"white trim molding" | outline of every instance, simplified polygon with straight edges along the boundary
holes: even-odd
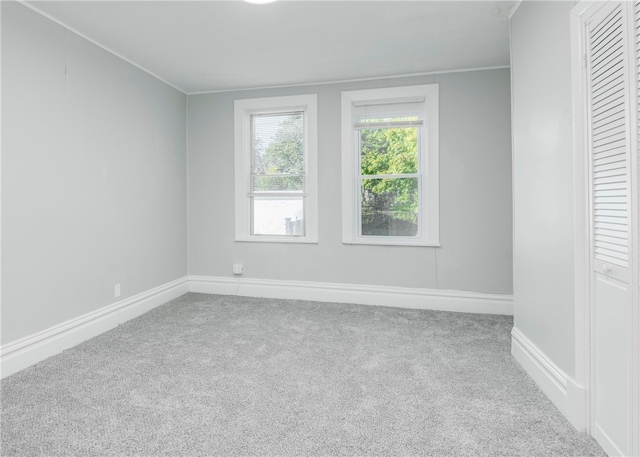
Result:
[[[271,298],[312,300],[419,309],[428,309],[461,312],[513,315],[513,297],[508,295],[364,285],[222,277],[198,276],[189,276],[175,280],[100,309],[59,324],[37,333],[11,342],[0,347],[0,373],[3,378],[24,369],[85,341],[115,328],[119,325],[189,292]]]
[[[235,184],[235,241],[265,242],[318,243],[318,175],[317,144],[318,140],[317,127],[317,93],[290,96],[268,97],[249,99],[235,99],[234,104],[234,162]],[[266,192],[254,191],[252,186],[253,166],[252,156],[254,152],[252,144],[253,128],[252,114],[273,114],[299,112],[303,113],[304,159],[304,183],[302,191],[273,191]],[[301,199],[303,206],[304,235],[295,235],[253,234],[254,214],[254,204],[259,198],[266,199],[274,198],[278,200],[292,197]],[[284,219],[281,219],[280,227],[285,227]]]
[[[533,379],[543,392],[578,431],[585,432],[587,425],[587,391],[585,386],[578,383],[557,366],[547,355],[524,335],[518,328],[514,327],[512,331],[512,347],[511,354],[527,373]]]
[[[3,378],[35,364],[98,335],[110,330],[127,321],[143,314],[163,304],[188,292],[187,278],[183,277],[87,314],[78,317],[37,333],[3,345],[0,349],[0,373]]]
[[[458,312],[513,315],[513,296],[508,295],[455,291],[383,286],[297,281],[274,280],[247,278],[200,276],[189,276],[189,292],[286,299],[295,299],[396,307],[402,308],[425,309]]]
[[[574,285],[575,373],[576,381],[584,385],[586,393],[591,389],[590,380],[590,318],[589,314],[590,286],[590,278],[589,255],[591,231],[589,220],[588,188],[589,172],[585,141],[585,129],[588,124],[584,105],[585,101],[586,75],[583,66],[581,19],[580,15],[591,2],[583,0],[572,9],[570,17],[572,97],[573,129],[573,160],[574,170],[573,177],[574,227]],[[586,432],[591,433],[590,414],[590,399],[588,394],[585,398],[585,408]]]
[[[202,95],[222,93],[251,91],[301,87],[352,83],[373,81],[430,76],[444,74],[462,73],[480,71],[487,71],[503,69],[509,69],[511,65],[497,65],[499,66],[479,67],[434,71],[424,72],[403,74],[369,77],[335,80],[327,80],[303,83],[275,85],[248,87],[243,87],[213,90],[198,91],[185,93],[188,95]]]
[[[439,233],[439,83],[403,86],[341,92],[342,152],[341,156],[342,174],[342,212],[343,244],[350,244],[429,246],[440,247]],[[366,116],[389,118],[399,107],[406,106],[408,101],[413,107],[407,112],[418,117],[414,126],[417,130],[417,168],[414,173],[398,174],[379,174],[375,176],[361,173],[361,151],[360,126],[366,125],[369,119],[362,124],[354,118],[360,107],[367,106],[366,110],[373,107],[375,114],[368,112]],[[362,233],[362,184],[365,179],[370,179],[376,177],[388,179],[414,179],[417,184],[417,234],[413,236],[392,235],[384,236],[375,236]],[[399,108],[402,112],[408,108]],[[384,127],[393,127],[392,123]]]

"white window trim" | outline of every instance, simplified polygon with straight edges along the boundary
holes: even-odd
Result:
[[[342,92],[342,202],[343,244],[399,245],[406,246],[440,246],[439,236],[439,84],[422,85]],[[421,184],[420,226],[420,237],[402,237],[398,236],[378,237],[358,235],[358,222],[357,198],[358,172],[354,130],[352,122],[352,108],[354,102],[363,102],[371,100],[398,99],[425,96],[425,127],[427,132],[426,151],[421,151],[426,160],[421,161],[422,173],[426,182]]]
[[[292,243],[318,243],[318,191],[317,168],[317,94],[312,94],[303,95],[234,100],[235,170],[235,241]],[[251,235],[250,225],[251,221],[249,198],[250,156],[249,134],[251,114],[284,111],[290,110],[305,110],[305,169],[306,185],[305,210],[305,236],[269,235]]]

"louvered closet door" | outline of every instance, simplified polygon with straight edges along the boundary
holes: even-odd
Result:
[[[591,207],[592,322],[593,436],[610,455],[631,455],[632,394],[631,389],[631,355],[632,343],[629,323],[631,318],[630,260],[630,144],[631,94],[627,26],[627,5],[623,3],[606,3],[585,22],[589,120],[589,148]]]
[[[638,213],[635,221],[640,221],[640,0],[634,3],[633,33],[635,48],[635,64],[633,67],[635,75],[636,91],[635,110],[637,131],[636,146],[636,203],[635,208]],[[636,396],[636,410],[633,418],[635,422],[635,436],[633,439],[633,453],[640,456],[640,342],[638,342],[640,336],[640,263],[636,265],[635,273],[637,289],[636,288],[635,310],[638,317],[633,325],[636,325],[636,353],[632,354],[635,374],[636,372],[635,384],[631,384]],[[640,225],[635,227],[637,235],[635,247],[637,255],[636,259],[640,260]]]

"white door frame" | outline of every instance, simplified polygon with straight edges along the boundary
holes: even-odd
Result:
[[[584,31],[582,23],[582,16],[599,2],[591,0],[582,0],[571,11],[570,20],[573,102],[574,220],[574,257],[575,369],[574,380],[577,385],[584,388],[586,394],[582,405],[573,405],[577,427],[592,434],[593,414],[591,406],[593,397],[592,364],[592,327],[590,241],[591,236],[590,217],[589,170],[586,149],[587,119],[585,95],[587,86]],[[633,298],[632,320],[628,323],[632,328],[632,359],[636,364],[632,367],[633,405],[632,455],[640,455],[640,275],[637,274],[640,269],[640,201],[638,151],[638,121],[631,123],[632,152],[630,166],[633,171],[630,186],[630,198],[633,203],[630,224],[633,229],[630,234],[633,250],[629,253],[633,272],[630,285]],[[631,90],[633,106],[637,107],[638,89],[636,85],[632,85]],[[633,15],[633,2],[627,2],[628,12]],[[633,47],[629,46],[629,57],[635,60]]]
[[[633,206],[630,216],[631,224],[635,229],[632,233],[632,242],[633,249],[630,253],[630,258],[633,266],[631,282],[633,302],[632,309],[632,318],[630,323],[632,339],[632,358],[634,362],[631,368],[632,372],[632,395],[634,395],[632,410],[633,421],[632,428],[632,449],[633,455],[640,455],[640,111],[640,57],[640,52],[637,56],[635,46],[629,46],[628,53],[630,61],[636,72],[635,84],[631,84],[630,91],[632,98],[632,106],[638,117],[631,125],[630,133],[631,137],[631,159],[630,164],[632,172],[632,178],[630,184],[630,193]],[[635,2],[627,2],[628,13],[634,20],[631,24],[635,24]],[[633,27],[629,27],[629,43],[636,43],[637,38]]]
[[[584,56],[584,35],[582,27],[582,16],[595,1],[582,1],[572,9],[570,17],[571,51],[571,70],[573,97],[573,151],[574,173],[573,179],[574,207],[574,320],[575,367],[574,380],[577,385],[583,387],[586,393],[581,410],[576,416],[575,425],[581,430],[591,433],[591,405],[589,392],[591,392],[590,367],[590,321],[589,317],[590,285],[589,250],[590,229],[589,225],[588,164],[586,153],[586,128],[587,122],[585,101],[586,77]]]

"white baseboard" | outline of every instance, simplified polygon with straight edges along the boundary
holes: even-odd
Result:
[[[578,431],[585,432],[587,423],[586,400],[586,388],[578,384],[554,363],[515,326],[512,331],[512,355],[558,409]]]
[[[428,309],[474,313],[513,314],[513,297],[506,295],[377,286],[293,281],[263,280],[244,278],[231,278],[191,276],[176,280],[29,336],[9,343],[0,348],[0,377],[8,376],[111,329],[156,307],[182,295],[188,291],[206,293],[257,297],[310,300],[422,309]]]
[[[168,283],[92,312],[60,324],[38,333],[9,343],[0,347],[0,373],[3,378],[19,371],[111,329],[154,308],[188,292],[188,286],[186,277]]]
[[[631,456],[636,454],[624,452],[623,450],[619,448],[615,440],[611,438],[611,436],[596,423],[592,431],[592,435],[600,445],[608,456],[625,456],[627,455]]]
[[[309,300],[384,306],[419,309],[425,309],[475,313],[483,313],[513,315],[513,297],[509,295],[492,294],[412,288],[313,282],[257,279],[241,277],[232,277],[189,276],[189,292],[272,298]]]

